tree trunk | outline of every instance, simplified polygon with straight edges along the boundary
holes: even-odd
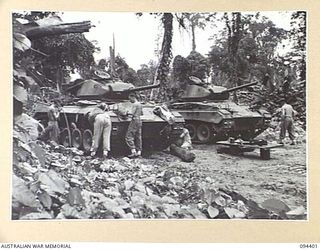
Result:
[[[229,18],[227,13],[224,14],[224,17],[228,33],[228,59],[230,64],[231,72],[231,82],[233,87],[238,86],[239,86],[240,82],[240,74],[238,65],[239,63],[238,49],[240,40],[242,39],[241,13],[239,12],[234,12],[233,11],[231,21]],[[233,95],[233,99],[236,103],[238,100],[236,92],[234,92]]]
[[[173,34],[173,15],[170,13],[164,13],[162,17],[162,21],[164,29],[164,33],[163,38],[161,49],[161,57],[160,62],[157,73],[157,79],[160,83],[159,98],[161,101],[165,101],[169,99],[170,97],[170,90],[168,84],[168,77],[170,68],[170,64],[172,56],[171,50],[172,48],[171,46]]]
[[[196,47],[195,36],[195,25],[193,21],[191,23],[192,40],[192,51],[196,51]]]
[[[170,149],[170,153],[180,158],[182,161],[187,162],[193,162],[196,157],[196,155],[189,150],[176,146],[178,145],[172,144],[171,143]]]

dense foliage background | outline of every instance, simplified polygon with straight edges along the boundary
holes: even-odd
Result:
[[[287,214],[289,208],[284,204],[272,199],[266,202],[265,207],[278,207],[278,210],[267,210],[260,207],[253,201],[245,198],[236,192],[219,188],[212,179],[197,170],[193,171],[187,166],[176,167],[163,171],[155,162],[150,164],[147,159],[140,162],[132,161],[127,158],[105,162],[85,156],[83,152],[74,148],[68,148],[52,143],[47,144],[36,140],[38,122],[26,114],[32,114],[32,106],[39,100],[51,103],[55,97],[61,97],[62,85],[70,82],[70,73],[77,72],[82,79],[92,79],[92,71],[98,68],[110,72],[110,62],[109,58],[96,62],[93,54],[100,49],[95,42],[87,40],[83,33],[89,31],[92,26],[89,21],[64,24],[57,12],[26,12],[13,14],[13,70],[14,116],[15,120],[13,138],[13,186],[12,213],[13,219],[55,219],[122,218],[268,218],[284,219],[305,216],[304,208]],[[190,76],[195,76],[208,84],[220,85],[228,88],[240,85],[245,81],[257,81],[261,82],[251,90],[244,90],[232,96],[236,102],[265,107],[273,113],[279,107],[281,97],[289,96],[294,107],[299,113],[300,125],[305,128],[306,114],[306,12],[297,11],[291,14],[291,30],[285,30],[276,26],[271,20],[257,12],[255,15],[237,12],[227,13],[151,13],[162,25],[162,40],[158,62],[152,61],[143,65],[136,71],[126,62],[125,55],[116,54],[114,64],[114,76],[138,86],[160,83],[159,93],[150,95],[155,101],[169,101],[179,97]],[[173,26],[174,22],[178,22],[179,26],[191,33],[192,50],[187,57],[172,54]],[[212,47],[204,56],[197,51],[197,30],[204,30],[207,25],[219,24],[224,28],[212,35]]]

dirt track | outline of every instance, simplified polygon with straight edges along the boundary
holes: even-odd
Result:
[[[292,209],[301,206],[307,208],[307,202],[306,187],[307,183],[306,174],[306,145],[304,143],[293,146],[287,145],[282,148],[271,149],[271,160],[261,160],[259,157],[259,149],[253,152],[245,153],[245,156],[237,156],[217,153],[217,145],[194,145],[193,151],[196,155],[196,160],[192,163],[186,163],[182,162],[176,157],[163,153],[154,154],[147,159],[143,159],[140,161],[151,163],[150,160],[154,160],[152,163],[167,169],[183,168],[190,171],[197,171],[202,178],[210,178],[214,180],[218,186],[226,187],[239,193],[246,198],[253,200],[260,204],[267,199],[273,198],[281,200],[287,204]]]

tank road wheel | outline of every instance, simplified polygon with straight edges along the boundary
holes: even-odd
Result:
[[[211,140],[212,136],[211,130],[210,126],[204,123],[203,123],[199,125],[196,132],[197,137],[200,143],[207,143]]]
[[[64,128],[60,134],[60,142],[63,146],[68,147],[70,146],[69,134],[71,134],[67,131],[69,131],[66,127],[65,130]]]
[[[191,139],[193,142],[196,138],[196,127],[195,125],[191,123],[187,123],[185,126],[185,128],[187,128],[189,132]]]
[[[78,129],[74,129],[72,132],[72,147],[74,147],[78,149],[82,146],[82,135],[80,130]]]
[[[92,132],[88,129],[86,129],[83,133],[82,139],[83,147],[84,151],[89,152],[91,148],[92,144],[92,136],[93,138]]]

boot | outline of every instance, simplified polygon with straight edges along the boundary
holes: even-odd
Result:
[[[280,144],[284,144],[283,140],[281,139],[277,142]]]
[[[96,152],[93,147],[92,149],[91,147],[90,152],[90,156],[92,157],[96,155]]]
[[[292,140],[290,145],[295,145],[297,143],[293,140]]]
[[[104,158],[107,158],[108,156],[109,151],[108,150],[104,150],[103,153]]]
[[[139,149],[136,153],[137,158],[138,157],[141,156],[141,151]]]
[[[132,154],[128,155],[129,158],[133,158],[136,157],[137,152],[135,151],[137,150],[133,149],[132,148],[131,153]]]

